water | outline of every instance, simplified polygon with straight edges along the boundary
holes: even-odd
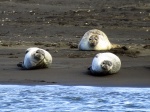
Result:
[[[16,85],[0,85],[0,112],[150,112],[150,88],[130,88],[108,87],[102,87],[82,86],[71,86],[49,85],[44,85],[30,86],[20,85],[22,86]]]

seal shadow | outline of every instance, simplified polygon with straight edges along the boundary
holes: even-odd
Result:
[[[114,75],[112,74],[101,74],[97,73],[93,74],[90,70],[90,67],[86,69],[88,70],[83,73],[86,75],[97,77],[104,77]]]
[[[33,67],[29,69],[27,69],[22,66],[22,62],[19,62],[17,65],[18,68],[20,68],[20,70],[33,70],[44,69],[51,68],[49,67],[43,67],[39,66]]]

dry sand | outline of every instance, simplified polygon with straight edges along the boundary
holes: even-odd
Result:
[[[0,84],[46,84],[69,85],[79,85],[100,86],[143,87],[150,87],[150,4],[149,0],[144,0],[140,2],[135,2],[135,0],[124,1],[116,0],[93,0],[95,1],[87,0],[78,0],[74,1],[68,0],[48,0],[2,0],[0,2],[0,72]],[[111,42],[125,46],[121,48],[108,51],[79,51],[77,47],[78,44],[83,35],[86,31],[95,28],[99,29],[105,32]],[[122,62],[121,70],[116,74],[101,77],[90,75],[87,69],[90,65],[94,56],[100,52],[112,52],[119,56]],[[46,69],[30,70],[21,70],[16,64],[23,60],[26,48],[34,46],[44,48],[52,54],[53,58],[53,63],[51,67]]]

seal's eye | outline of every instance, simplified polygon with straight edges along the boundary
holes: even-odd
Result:
[[[103,65],[107,63],[103,62],[102,65],[103,63]]]
[[[98,55],[96,55],[95,58],[98,58]]]
[[[26,54],[30,51],[27,51],[29,50],[25,51],[25,55]]]
[[[38,49],[36,52],[37,53],[39,53]]]

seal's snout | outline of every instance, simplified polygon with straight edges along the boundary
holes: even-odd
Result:
[[[104,60],[101,65],[101,67],[104,69],[102,70],[108,71],[112,69],[112,62],[105,60]]]
[[[97,45],[98,43],[98,36],[96,35],[92,35],[89,39],[89,43],[91,47],[93,47]]]
[[[44,51],[40,50],[37,50],[34,55],[34,57],[36,60],[40,60],[44,58]]]

